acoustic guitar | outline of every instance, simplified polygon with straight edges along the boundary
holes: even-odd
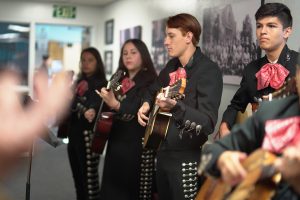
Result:
[[[295,77],[289,77],[279,89],[265,96],[260,99],[255,103],[249,103],[246,108],[245,112],[243,113],[239,111],[237,115],[236,122],[237,123],[239,124],[243,122],[249,117],[251,116],[253,112],[256,112],[259,107],[259,104],[264,101],[272,101],[273,99],[277,99],[284,98],[291,95],[292,94],[297,94],[296,83]]]
[[[260,200],[267,200],[271,199],[275,192],[276,187],[281,179],[281,174],[276,171],[273,165],[277,157],[273,154],[265,150],[259,149],[250,154],[250,155],[247,159],[242,162],[242,166],[244,167],[247,172],[247,175],[243,181],[234,188],[226,184],[220,179],[216,179],[212,177],[207,177],[207,179],[196,196],[195,200]]]
[[[102,101],[96,117],[96,119],[92,132],[93,138],[92,136],[91,145],[91,149],[94,153],[101,154],[102,154],[109,136],[110,131],[112,126],[114,113],[112,112],[102,112],[104,101]],[[110,81],[108,83],[106,88],[107,90],[111,90],[112,89],[114,93],[119,91],[121,88],[121,86],[119,82],[120,80],[125,74],[122,70],[118,70],[112,77]]]
[[[296,81],[295,77],[289,77],[280,88],[272,93],[263,97],[259,99],[257,99],[257,102],[253,103],[249,103],[246,108],[244,112],[238,111],[235,122],[237,124],[241,124],[247,119],[255,112],[259,109],[259,104],[264,101],[272,101],[273,99],[277,99],[284,98],[293,94],[297,94]],[[220,132],[218,131],[213,138],[213,140],[216,140],[221,138]]]
[[[162,110],[155,104],[152,109],[149,116],[149,121],[148,121],[145,133],[143,145],[144,148],[149,149],[157,150],[159,147],[161,143],[165,138],[167,133],[170,121],[172,114],[168,112],[166,112]],[[167,88],[162,88],[161,92],[164,92],[164,96],[167,98],[176,99],[180,99],[184,98],[184,91],[186,87],[186,78],[185,80],[184,78],[179,80],[171,86],[165,87]]]

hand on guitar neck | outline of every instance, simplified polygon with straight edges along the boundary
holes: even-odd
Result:
[[[162,91],[156,96],[156,100],[155,105],[157,105],[160,109],[162,111],[168,112],[176,105],[177,101],[168,97],[169,90],[169,86],[167,87],[162,89]],[[149,119],[147,116],[150,110],[150,106],[148,102],[144,102],[142,106],[140,108],[137,114],[138,118],[138,122],[143,126],[146,126]]]
[[[163,111],[168,112],[176,105],[177,101],[173,99],[169,98],[168,97],[168,90],[169,92],[168,88],[170,88],[168,87],[166,88],[165,88],[163,92],[159,93],[156,98],[156,105],[158,105],[162,112]]]
[[[119,82],[122,77],[125,76],[125,72],[121,71],[123,70],[118,70],[112,77],[110,81],[108,83],[106,87],[107,88],[102,87],[100,92],[96,90],[97,93],[108,106],[112,109],[116,111],[119,111],[120,106],[120,102],[116,99],[114,92],[119,92],[122,86],[121,86]]]
[[[220,171],[221,171],[222,179],[225,183],[230,185],[233,186],[237,184],[242,181],[245,177],[247,173],[243,166],[242,166],[241,162],[247,158],[247,155],[244,153],[236,151],[224,151],[226,152],[222,153],[218,160],[217,165]]]
[[[116,111],[118,111],[120,107],[120,103],[116,98],[112,90],[106,88],[102,88],[100,93],[98,93],[105,103],[112,109]]]

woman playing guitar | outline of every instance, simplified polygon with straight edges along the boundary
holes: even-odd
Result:
[[[153,153],[149,152],[142,155],[142,138],[146,129],[139,125],[137,121],[136,114],[140,105],[142,96],[146,87],[152,83],[156,77],[156,73],[153,66],[147,47],[141,40],[133,39],[125,42],[122,48],[119,63],[119,70],[126,71],[126,75],[120,82],[122,86],[120,92],[114,94],[112,90],[108,90],[102,87],[100,95],[105,102],[112,110],[116,112],[113,122],[112,128],[109,136],[105,161],[101,191],[102,200],[121,199],[144,199],[151,199],[151,185],[146,189],[139,192],[140,184],[139,179],[151,178],[146,176],[145,170],[149,170],[153,173],[154,162],[154,157]],[[150,162],[143,163],[144,158]]]

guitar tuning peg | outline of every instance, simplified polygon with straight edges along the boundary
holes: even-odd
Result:
[[[185,125],[186,129],[187,128],[191,125],[191,121],[190,120],[186,120]]]
[[[194,122],[192,122],[190,126],[191,131],[192,130],[196,128],[196,123]]]
[[[119,91],[121,89],[122,85],[118,85],[116,89],[116,91]]]
[[[201,125],[197,125],[196,128],[196,134],[198,137],[201,131],[202,127]]]

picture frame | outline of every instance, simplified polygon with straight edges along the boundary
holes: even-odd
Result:
[[[107,51],[105,51],[104,54],[104,60],[105,72],[107,75],[111,75],[113,70],[113,51],[109,50]]]
[[[113,44],[114,34],[114,20],[112,19],[108,20],[105,23],[105,44]]]
[[[202,47],[204,54],[216,63],[217,63],[221,70],[223,75],[223,83],[226,84],[239,85],[242,78],[242,74],[245,66],[253,60],[255,60],[261,56],[261,51],[256,40],[256,21],[254,16],[261,3],[260,1],[248,1],[244,1],[228,3],[223,3],[217,6],[208,7],[203,10],[203,20]]]
[[[126,40],[127,41],[129,39],[142,39],[142,26],[136,26],[134,27],[128,28],[121,30],[120,31],[120,47],[122,47]]]
[[[164,18],[160,19],[152,21],[152,37],[151,54],[154,66],[157,73],[159,73],[165,66],[170,59],[171,58],[168,54],[168,52],[164,45],[165,33],[167,18]]]

